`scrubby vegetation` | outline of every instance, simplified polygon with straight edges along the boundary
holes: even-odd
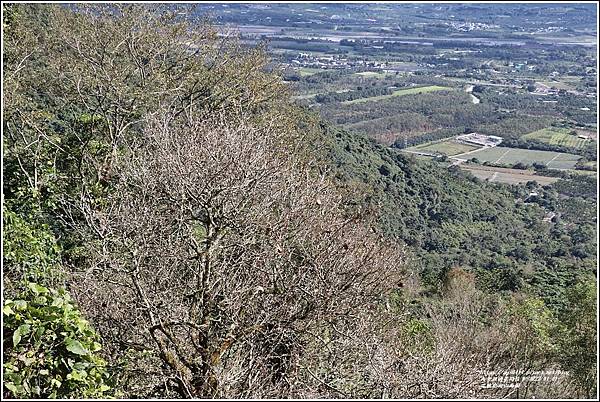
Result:
[[[126,398],[397,398],[508,397],[511,389],[486,389],[482,372],[520,369],[524,375],[559,367],[567,374],[549,383],[528,383],[528,397],[591,397],[595,395],[595,218],[582,225],[581,216],[595,207],[592,182],[574,189],[561,181],[549,188],[501,187],[482,183],[465,173],[412,159],[361,135],[332,127],[317,115],[294,104],[281,78],[261,47],[245,47],[233,38],[222,38],[207,21],[191,26],[184,8],[114,5],[57,6],[12,4],[4,8],[4,103],[3,308],[5,397]],[[480,120],[452,114],[462,105],[471,105],[466,93],[441,91],[434,95],[448,117],[464,125]],[[412,94],[398,98],[410,113],[422,113],[426,106]],[[548,209],[562,214],[556,224],[542,221]],[[427,114],[423,125],[432,124],[442,117]],[[576,201],[566,204],[559,194],[570,194]],[[530,199],[531,188],[539,190],[538,199]]]

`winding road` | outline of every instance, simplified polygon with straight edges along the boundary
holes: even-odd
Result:
[[[469,85],[471,86],[467,87],[465,91],[471,95],[472,100],[473,104],[478,104],[480,103],[480,99],[478,98],[472,93],[474,88],[474,85]]]

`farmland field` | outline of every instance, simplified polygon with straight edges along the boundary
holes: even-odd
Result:
[[[399,96],[437,91],[444,90],[451,90],[451,88],[434,85],[428,86],[412,88],[396,90],[391,94],[387,95],[373,96],[375,97],[362,98],[349,101],[341,102],[344,104],[348,104],[368,102],[377,101],[394,97]]]
[[[300,76],[308,76],[324,71],[324,70],[316,68],[306,68],[302,67],[304,68],[300,68],[297,70]]]
[[[596,171],[582,170],[569,170],[570,173],[573,173],[581,175],[590,176],[594,176],[598,173]]]
[[[548,168],[559,169],[570,169],[574,167],[580,156],[572,154],[547,151],[531,150],[513,148],[499,147],[495,147],[473,152],[469,156],[478,159],[483,162],[488,162],[502,164],[514,164],[520,162],[526,164],[532,164],[535,162],[545,164]]]
[[[558,89],[571,90],[575,89],[574,86],[568,84],[568,83],[561,81],[537,81],[540,83],[547,86],[552,88],[553,87]]]
[[[595,140],[596,138],[597,140],[597,133],[596,131],[592,131],[581,129],[576,129],[577,133],[580,134],[587,136],[591,139]]]
[[[304,95],[299,95],[293,96],[293,99],[310,99],[314,98],[314,97],[319,94],[302,94]]]
[[[366,71],[362,72],[358,72],[354,74],[359,75],[365,77],[369,77],[382,78],[386,76],[386,73],[377,72],[371,71]]]
[[[449,156],[457,155],[460,154],[478,149],[480,147],[455,142],[451,140],[445,141],[430,143],[408,148],[409,150],[429,152],[436,153],[440,153]]]
[[[461,167],[480,179],[492,182],[511,184],[519,184],[526,183],[529,181],[536,181],[542,185],[547,185],[555,182],[559,179],[555,177],[549,177],[537,175],[527,170],[500,168],[472,165],[467,165],[463,164]]]
[[[534,139],[546,143],[554,145],[561,145],[576,148],[583,148],[589,140],[580,138],[575,135],[570,134],[571,130],[564,128],[549,127],[527,134],[522,137],[524,139]]]

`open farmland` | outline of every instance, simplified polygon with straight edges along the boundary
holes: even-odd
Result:
[[[298,69],[298,74],[299,72],[300,76],[308,76],[313,75],[317,73],[319,73],[323,71],[322,69],[314,68],[302,68]]]
[[[576,129],[578,135],[579,134],[584,135],[591,139],[596,140],[597,138],[597,131],[593,131],[581,129]]]
[[[561,81],[557,81],[548,80],[544,81],[539,81],[537,82],[548,87],[553,88],[567,90],[573,90],[575,89],[574,85],[571,85],[567,82]]]
[[[451,156],[473,151],[479,148],[479,147],[456,142],[452,140],[446,140],[437,142],[429,143],[408,148],[407,150],[427,152],[445,154],[443,155]]]
[[[363,72],[359,72],[355,73],[356,75],[368,78],[384,78],[390,74],[382,72],[369,71],[365,71]]]
[[[579,175],[590,176],[596,176],[597,174],[597,172],[596,171],[584,170],[569,170],[570,173],[574,173]]]
[[[531,139],[554,145],[560,145],[569,147],[582,149],[590,140],[578,137],[576,134],[570,134],[572,130],[563,128],[548,127],[522,136],[523,139]]]
[[[488,162],[496,164],[515,164],[519,162],[530,165],[535,162],[545,164],[548,168],[557,169],[572,169],[575,165],[580,156],[572,154],[547,151],[531,150],[512,148],[498,147],[479,150],[469,154],[469,158],[476,158],[482,162]]]
[[[491,182],[494,182],[510,184],[522,184],[531,181],[535,181],[542,185],[546,185],[551,184],[557,181],[558,177],[547,177],[538,175],[529,170],[512,169],[491,167],[475,165],[462,164],[461,168],[468,171],[476,177],[482,180],[487,180]]]
[[[354,100],[342,102],[342,104],[351,104],[367,102],[377,101],[394,97],[415,94],[425,93],[444,90],[451,90],[451,88],[441,86],[434,85],[430,86],[427,86],[412,88],[396,90],[391,94],[387,95],[383,95],[365,98],[356,99]]]
[[[299,95],[293,96],[293,99],[310,99],[314,98],[314,97],[319,94],[302,94],[304,95]]]

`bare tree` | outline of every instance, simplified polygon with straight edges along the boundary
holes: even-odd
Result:
[[[125,386],[129,395],[225,396],[298,394],[316,384],[327,383],[318,372],[309,374],[311,357],[306,352],[323,353],[316,345],[328,326],[344,334],[360,314],[367,314],[395,283],[402,265],[401,253],[372,232],[368,223],[344,210],[342,196],[326,178],[322,168],[308,152],[314,130],[300,122],[278,77],[266,71],[267,58],[262,49],[245,49],[234,40],[220,38],[208,24],[193,27],[175,10],[158,10],[144,6],[77,6],[73,8],[56,6],[22,8],[30,14],[27,24],[15,24],[17,42],[5,75],[9,82],[7,129],[15,164],[23,170],[33,191],[44,189],[52,179],[69,189],[58,193],[58,217],[71,232],[85,254],[71,264],[70,289],[101,333],[113,363],[132,351],[141,352],[136,364],[128,366],[135,384]],[[46,93],[55,104],[53,108],[74,121],[57,142],[49,135],[52,116],[18,93]],[[55,174],[43,175],[41,168],[50,154]],[[39,147],[47,154],[31,154]]]
[[[311,356],[304,354],[306,343],[319,337],[313,331],[326,325],[333,328],[354,314],[367,312],[398,282],[402,262],[401,253],[374,234],[356,217],[345,215],[340,195],[303,151],[302,134],[279,128],[276,122],[263,121],[261,126],[253,125],[249,116],[224,114],[203,119],[179,119],[167,111],[149,119],[143,138],[132,152],[119,158],[117,189],[102,209],[86,210],[98,236],[97,255],[89,270],[76,281],[78,299],[95,323],[107,322],[99,328],[117,355],[128,343],[152,350],[181,396],[281,395],[282,391],[299,392],[309,381],[296,382]],[[315,375],[311,381],[326,381]]]

